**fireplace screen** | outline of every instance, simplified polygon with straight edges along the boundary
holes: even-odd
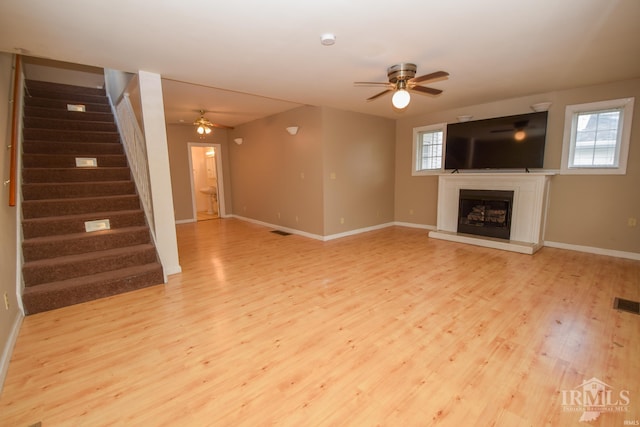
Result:
[[[511,227],[511,217],[514,191],[490,190],[473,190],[461,189],[459,199],[458,232],[496,238],[509,239]]]

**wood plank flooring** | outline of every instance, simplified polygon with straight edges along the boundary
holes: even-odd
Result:
[[[589,426],[620,426],[640,419],[640,316],[612,309],[614,297],[640,300],[640,262],[548,248],[531,256],[431,239],[424,230],[394,227],[323,243],[296,235],[278,236],[265,227],[230,219],[178,225],[181,273],[171,277],[168,284],[27,317],[20,332],[0,401],[0,425],[85,426],[141,425],[160,426],[462,426],[579,426],[582,408],[569,406],[571,396],[582,395],[582,382],[595,378],[609,385],[613,403],[628,395],[626,412],[603,412]]]

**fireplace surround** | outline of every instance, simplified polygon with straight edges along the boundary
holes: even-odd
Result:
[[[542,246],[548,194],[552,173],[464,173],[439,175],[438,196],[437,223],[436,230],[429,233],[429,237],[530,254],[534,254]],[[508,239],[492,236],[470,235],[466,232],[459,232],[458,227],[461,190],[502,191],[513,192],[513,198],[510,222],[510,233]]]

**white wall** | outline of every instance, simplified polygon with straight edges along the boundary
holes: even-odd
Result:
[[[143,124],[149,165],[149,173],[152,197],[156,244],[157,250],[163,266],[165,275],[175,274],[181,272],[178,255],[172,194],[167,139],[165,124],[164,107],[160,75],[143,71],[138,72]]]

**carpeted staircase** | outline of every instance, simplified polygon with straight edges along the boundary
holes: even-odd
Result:
[[[163,272],[137,195],[110,106],[104,90],[27,80],[25,89],[23,139],[22,202],[24,306],[28,315],[163,283]],[[76,166],[76,158],[97,159],[97,167],[86,167],[86,161],[80,160],[80,167]],[[69,105],[84,105],[86,112],[68,111]],[[86,231],[85,221],[100,221],[92,227],[98,231]],[[104,220],[108,220],[110,229],[106,229]]]

